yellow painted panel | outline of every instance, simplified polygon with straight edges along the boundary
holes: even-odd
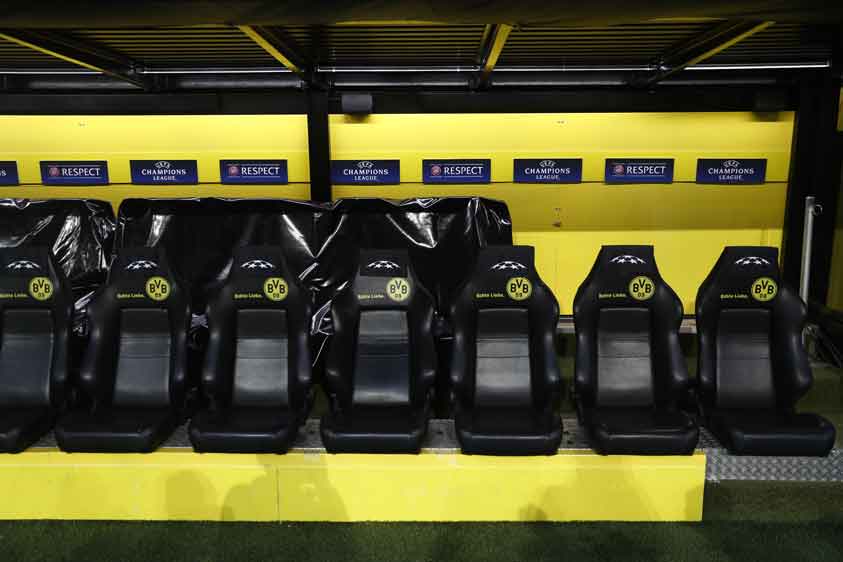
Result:
[[[705,455],[689,457],[653,457],[599,456],[589,452],[541,457],[491,457],[456,455],[392,456],[387,462],[375,455],[319,455],[299,457],[300,463],[279,466],[280,511],[282,519],[302,521],[353,521],[370,520],[393,521],[553,521],[588,520],[700,520],[705,468]]]
[[[129,454],[67,454],[59,452],[30,452],[18,455],[5,455],[0,460],[0,518],[7,519],[211,520],[277,521],[277,486],[273,466],[262,464],[256,455],[200,455],[190,452],[161,452],[149,455]]]
[[[536,245],[539,270],[558,298],[562,314],[571,314],[573,297],[603,244],[653,244],[662,274],[678,293],[688,314],[693,312],[696,290],[725,245],[764,244],[780,246],[784,214],[794,115],[790,111],[764,116],[747,112],[710,112],[704,113],[400,115],[374,115],[366,118],[331,116],[332,158],[400,158],[403,186],[334,186],[334,197],[374,196],[400,198],[423,196],[485,196],[507,202],[517,243]],[[759,186],[719,186],[694,184],[697,158],[732,157],[768,158],[767,184]],[[676,182],[668,185],[604,185],[604,159],[613,157],[674,157]],[[512,159],[521,157],[583,157],[585,183],[556,185],[512,184]],[[491,157],[492,185],[422,185],[421,180],[421,159],[430,158]]]
[[[128,198],[161,198],[206,197],[257,198],[280,198],[310,200],[310,185],[306,184],[271,185],[267,186],[255,185],[237,185],[213,183],[195,185],[165,186],[130,185],[125,184],[102,186],[76,186],[72,187],[35,185],[19,186],[0,186],[0,197],[40,199],[45,198],[85,198],[105,200],[110,202],[116,214],[121,200]]]
[[[18,160],[21,184],[41,184],[39,161],[52,159],[71,160],[108,160],[111,184],[130,183],[129,159],[198,159],[199,182],[219,182],[219,160],[231,158],[279,158],[288,160],[288,176],[291,183],[309,182],[306,115],[180,115],[144,116],[19,116],[0,116],[0,152],[5,160]],[[157,186],[136,186],[140,190],[153,191]]]
[[[184,450],[164,450],[148,455],[67,454],[48,449],[0,457],[0,519],[102,519],[294,521],[532,521],[605,520],[697,521],[701,520],[706,462],[704,454],[682,457],[601,456],[585,451],[570,451],[547,457],[491,457],[450,454],[394,455],[340,455],[291,453],[287,455],[201,455]]]
[[[402,182],[421,182],[421,163],[424,158],[491,158],[493,182],[511,182],[513,178],[512,159],[538,157],[583,157],[583,181],[603,182],[604,158],[635,157],[675,157],[675,181],[695,181],[696,158],[751,157],[768,158],[768,182],[782,182],[787,180],[794,114],[787,111],[771,115],[746,112],[671,113],[471,114],[375,114],[365,117],[334,115],[330,117],[331,149],[333,159],[378,158],[400,158]],[[482,194],[485,186],[475,186],[475,194]],[[420,187],[426,195],[428,187]]]

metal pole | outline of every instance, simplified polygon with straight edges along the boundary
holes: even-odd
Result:
[[[807,304],[809,296],[810,280],[810,270],[812,253],[814,218],[822,212],[822,206],[817,203],[814,196],[806,196],[805,201],[802,246],[802,252],[800,284],[799,294],[803,301]]]

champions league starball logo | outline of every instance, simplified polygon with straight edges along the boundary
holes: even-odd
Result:
[[[365,169],[367,170],[373,168],[374,164],[374,163],[370,161],[365,160],[357,163],[357,167],[360,169]]]
[[[240,167],[237,165],[232,164],[227,167],[227,172],[229,176],[240,176]]]
[[[431,176],[441,176],[442,172],[442,167],[439,165],[433,165],[430,170]]]
[[[723,162],[723,167],[726,168],[738,168],[742,165],[739,161],[735,160],[728,160]]]
[[[539,161],[539,166],[543,168],[553,168],[556,166],[556,162],[553,160],[547,159],[540,162]]]
[[[617,264],[646,264],[645,260],[639,257],[631,255],[622,255],[614,257],[610,261],[610,263]]]
[[[163,170],[170,169],[171,165],[170,161],[166,161],[162,160],[163,161],[159,161],[155,162],[154,166],[156,169]]]
[[[7,269],[15,271],[28,271],[41,269],[38,264],[29,260],[19,260],[6,265]]]
[[[48,169],[48,175],[51,177],[56,177],[60,176],[60,171],[59,167],[55,166],[50,166]]]
[[[622,164],[615,164],[613,167],[613,174],[616,175],[624,175],[625,173],[625,166]]]
[[[368,269],[379,270],[395,270],[399,269],[399,265],[391,261],[387,260],[378,260],[370,263],[366,266]]]
[[[149,260],[138,260],[132,262],[126,266],[126,270],[132,271],[147,270],[156,269],[158,266],[156,262]]]
[[[498,271],[523,270],[528,269],[524,265],[518,262],[506,260],[497,263],[492,266],[489,270]]]
[[[748,257],[741,258],[736,261],[735,264],[741,266],[748,266],[752,265],[759,266],[768,265],[770,264],[769,260],[761,257],[755,256],[746,256]]]
[[[241,266],[242,269],[251,270],[265,270],[274,269],[275,266],[271,263],[265,260],[256,259],[245,262]]]

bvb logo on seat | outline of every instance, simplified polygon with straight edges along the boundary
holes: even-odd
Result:
[[[167,299],[170,293],[170,287],[169,283],[165,278],[158,276],[153,276],[148,279],[145,285],[147,296],[151,299],[157,301],[163,301]]]
[[[767,302],[773,299],[777,293],[777,285],[775,281],[768,277],[761,277],[752,282],[750,293],[754,299],[760,302]]]
[[[628,291],[631,297],[637,300],[642,301],[650,299],[654,293],[654,282],[648,276],[637,276],[629,282]]]
[[[31,296],[37,300],[42,301],[48,300],[53,295],[53,286],[51,280],[46,277],[33,277],[29,283],[29,292]]]
[[[263,285],[263,290],[264,294],[269,300],[277,302],[285,299],[288,293],[288,286],[286,281],[280,277],[268,277]]]
[[[506,286],[506,291],[509,297],[517,301],[525,300],[531,296],[532,292],[532,286],[530,280],[524,277],[513,277],[508,280]]]
[[[392,300],[396,302],[403,302],[410,296],[410,286],[407,280],[408,279],[395,277],[389,280],[387,284],[387,296]]]

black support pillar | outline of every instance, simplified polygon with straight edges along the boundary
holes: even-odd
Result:
[[[307,121],[310,176],[311,187],[310,191],[312,200],[325,202],[332,200],[332,192],[330,174],[330,148],[329,125],[329,97],[327,91],[314,89],[310,89],[308,93],[308,106]]]

